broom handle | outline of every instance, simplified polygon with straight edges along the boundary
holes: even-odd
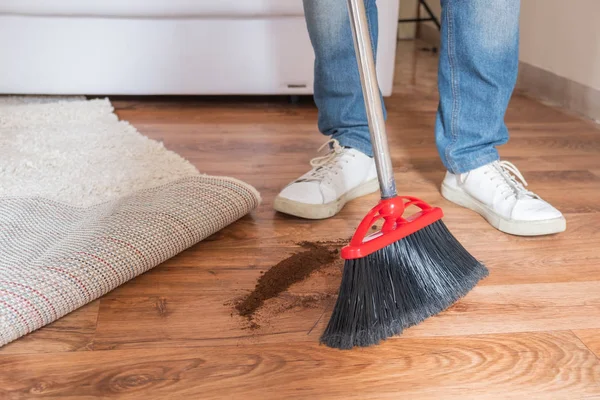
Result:
[[[384,199],[395,197],[397,193],[387,139],[381,96],[377,79],[376,70],[364,0],[347,0],[351,26],[354,40],[354,44],[367,116],[374,156],[380,186],[381,196]]]

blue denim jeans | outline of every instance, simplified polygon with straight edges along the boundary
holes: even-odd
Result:
[[[506,143],[508,136],[504,115],[516,81],[518,66],[519,16],[520,0],[441,0],[442,10],[441,20],[442,24],[438,79],[440,100],[437,112],[435,132],[437,147],[442,161],[448,170],[454,173],[463,173],[499,159],[496,146]],[[347,9],[346,0],[303,0],[309,34],[316,55],[314,96],[319,112],[318,129],[324,134],[336,139],[344,146],[355,148],[372,157],[372,151]],[[365,0],[373,45],[377,45],[377,8],[375,0]]]

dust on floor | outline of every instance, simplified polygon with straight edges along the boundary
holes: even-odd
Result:
[[[246,328],[257,329],[263,324],[268,323],[271,318],[289,310],[324,307],[326,301],[333,298],[337,293],[341,278],[344,261],[340,258],[339,251],[349,240],[341,240],[297,243],[301,249],[273,266],[259,278],[253,291],[243,298],[235,301],[235,310],[240,316],[245,317],[249,324]]]

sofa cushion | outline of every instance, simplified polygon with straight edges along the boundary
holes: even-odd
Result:
[[[2,0],[0,4],[0,14],[36,15],[73,16],[111,17],[168,17],[172,18],[185,17],[209,17],[214,18],[227,17],[297,16],[303,15],[302,0],[219,0],[215,1],[195,0],[122,0],[85,1],[79,0]]]

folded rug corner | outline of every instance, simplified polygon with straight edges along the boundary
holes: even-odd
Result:
[[[0,100],[0,153],[9,155],[0,159],[0,307],[0,347],[55,320],[101,296],[138,275],[145,272],[249,213],[260,204],[260,195],[252,186],[234,178],[202,175],[188,162],[159,143],[141,135],[134,127],[117,119],[109,102],[74,99],[4,99]]]

